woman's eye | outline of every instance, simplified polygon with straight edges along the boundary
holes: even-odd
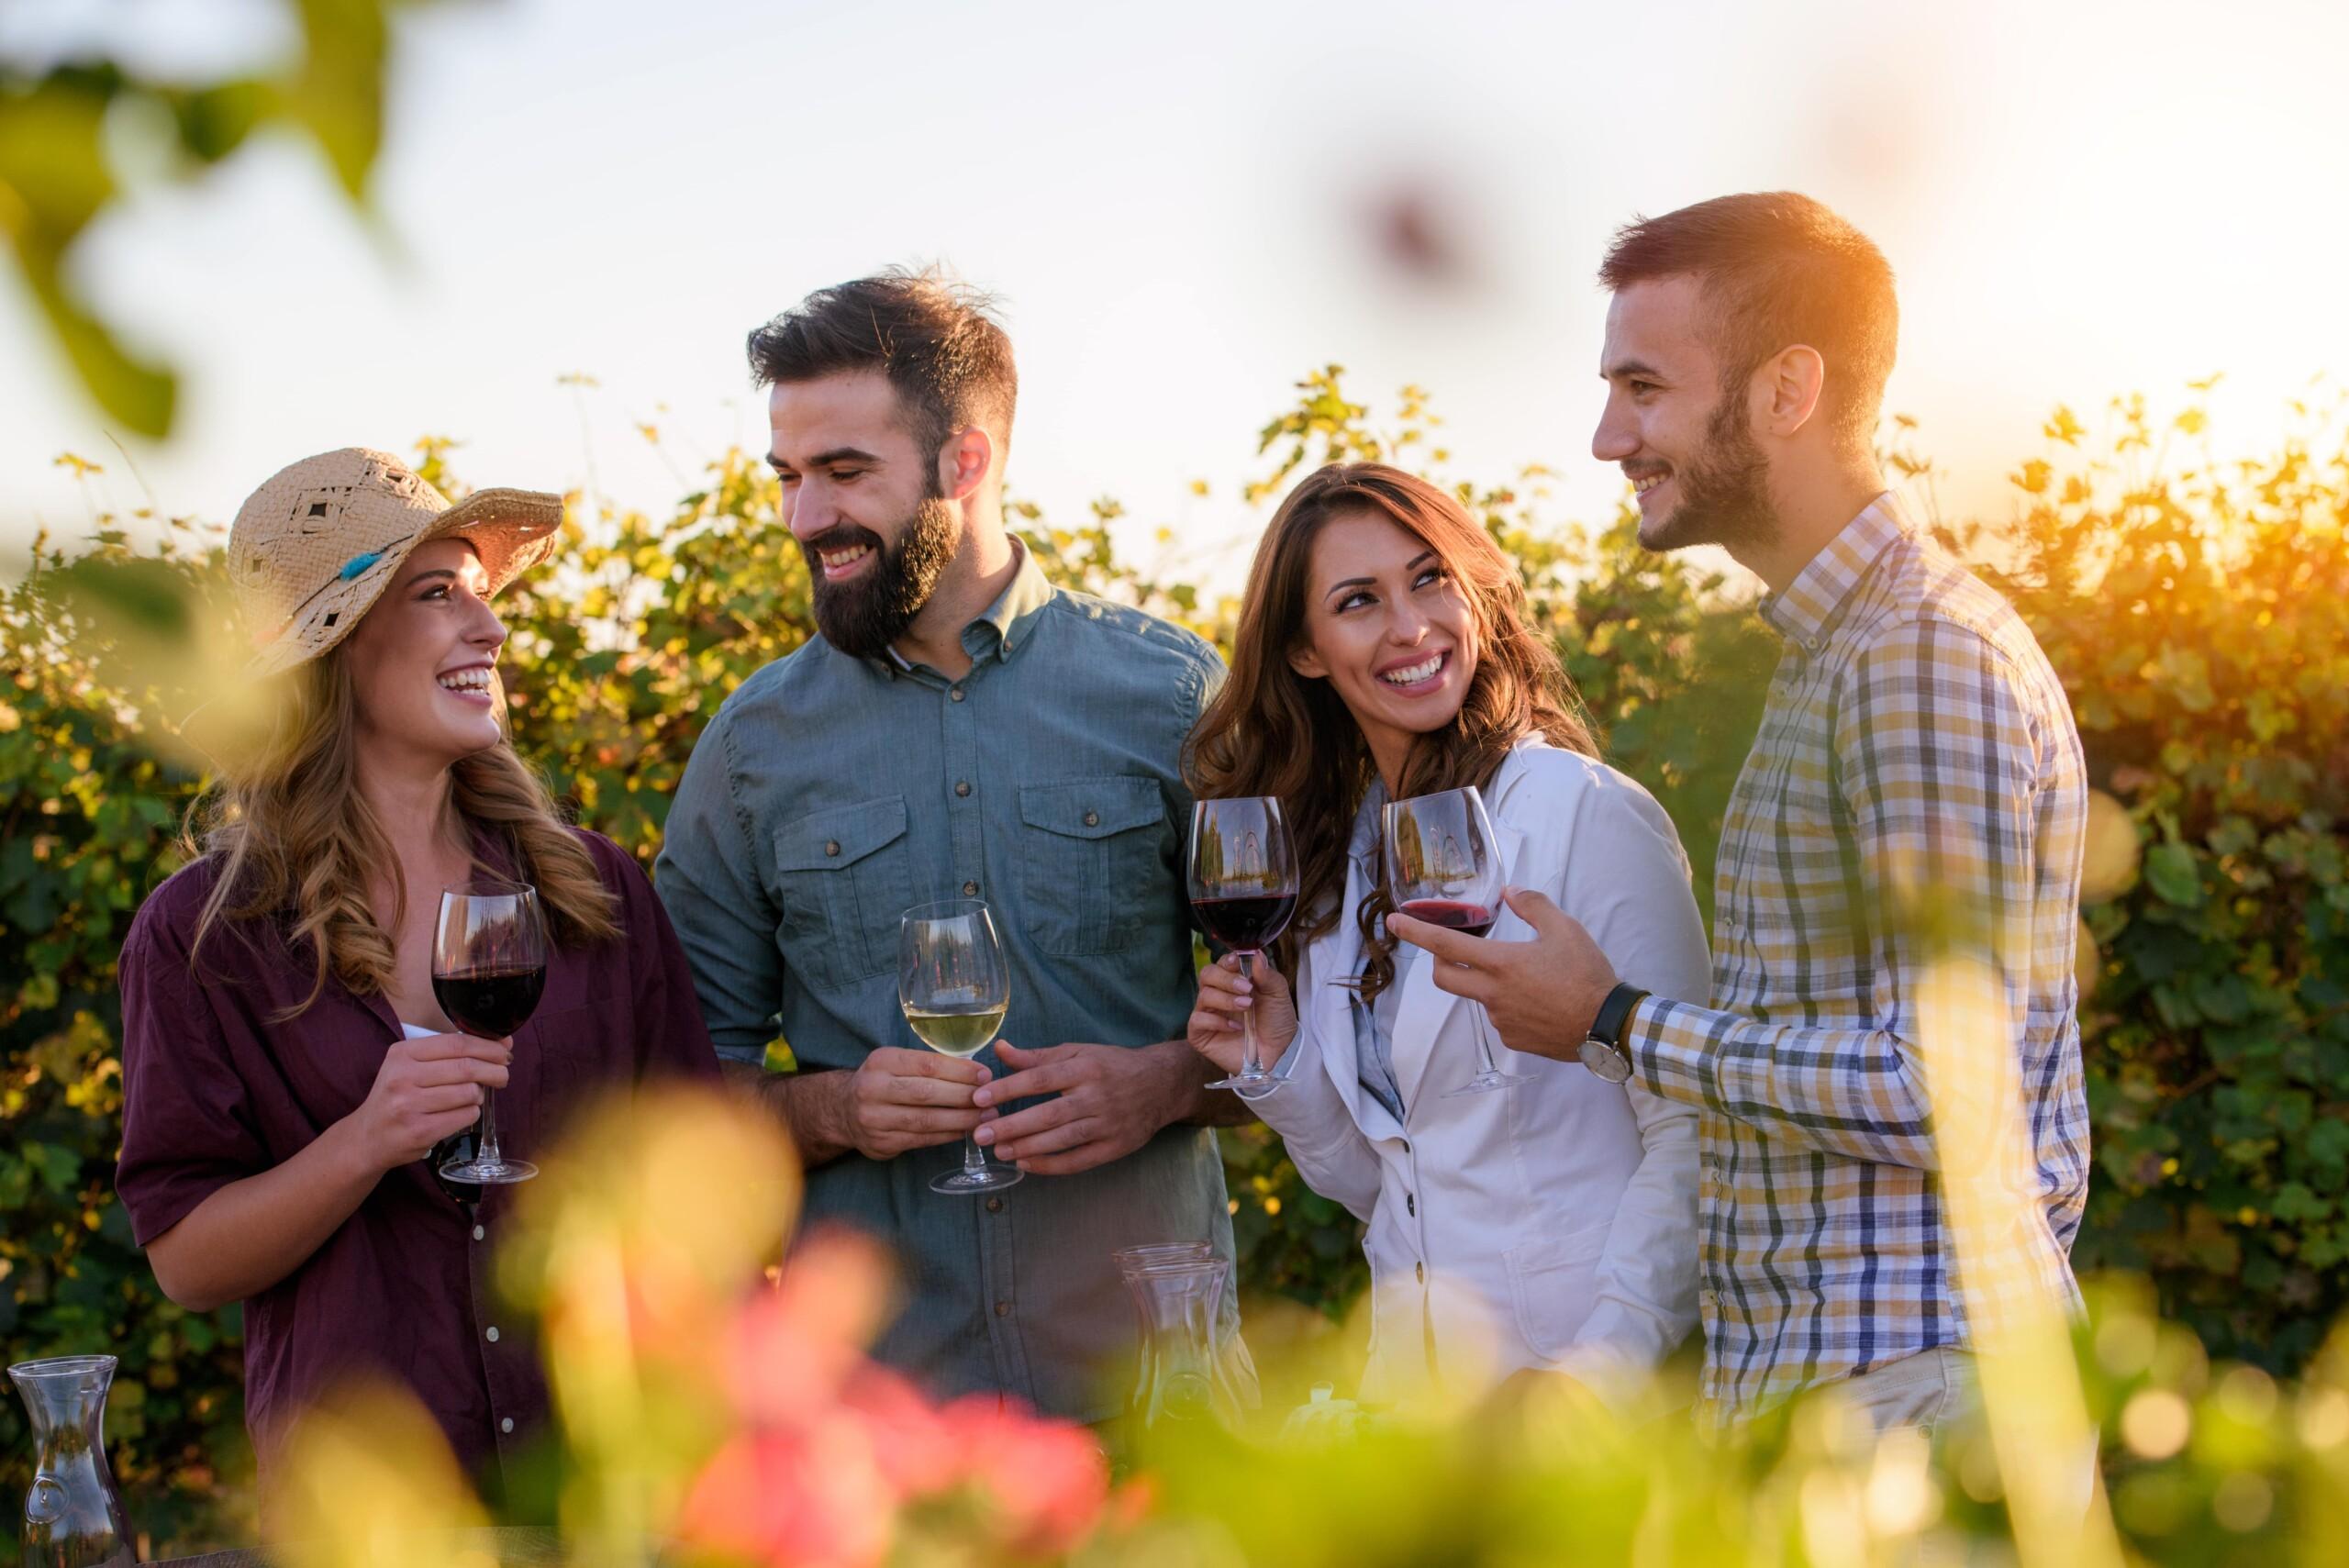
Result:
[[[1338,609],[1340,613],[1344,613],[1361,606],[1366,605],[1372,601],[1366,593],[1357,592],[1348,595],[1339,603]]]
[[[1444,582],[1446,574],[1441,567],[1432,567],[1422,573],[1415,584],[1415,587],[1424,587],[1431,584]]]

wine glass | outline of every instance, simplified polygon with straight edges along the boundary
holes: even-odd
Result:
[[[1291,920],[1298,893],[1298,873],[1293,847],[1277,799],[1265,795],[1196,802],[1188,855],[1188,892],[1195,916],[1209,939],[1239,955],[1242,978],[1251,978],[1252,960],[1277,938]],[[1251,1009],[1243,1014],[1243,1062],[1238,1074],[1208,1084],[1208,1087],[1231,1089],[1247,1098],[1257,1098],[1279,1087],[1282,1081],[1264,1067],[1259,1053]]]
[[[527,884],[480,878],[442,891],[432,951],[432,988],[444,1015],[462,1032],[491,1040],[509,1037],[528,1020],[540,999],[546,976],[549,940],[537,891]],[[539,1173],[535,1164],[502,1156],[491,1090],[484,1086],[477,1150],[469,1156],[458,1150],[438,1171],[446,1181],[469,1184],[508,1184],[528,1180]]]
[[[1482,939],[1488,932],[1499,911],[1505,870],[1495,849],[1491,824],[1478,789],[1471,785],[1386,804],[1384,809],[1384,847],[1390,895],[1398,913]],[[1483,1067],[1461,1086],[1444,1093],[1445,1098],[1499,1090],[1530,1080],[1526,1075],[1502,1072],[1496,1063],[1485,1010],[1477,1006],[1473,1015]]]
[[[911,1030],[932,1050],[955,1058],[972,1058],[994,1041],[1008,1007],[1009,967],[987,906],[979,900],[954,900],[918,906],[903,913],[899,941],[899,991],[901,1008]],[[1023,1173],[1016,1168],[988,1164],[974,1140],[966,1134],[961,1170],[936,1178],[929,1184],[935,1193],[960,1195],[999,1190],[1022,1181]]]

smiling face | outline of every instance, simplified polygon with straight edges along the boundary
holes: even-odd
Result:
[[[1300,639],[1288,658],[1298,675],[1327,680],[1353,717],[1384,773],[1392,777],[1414,738],[1441,729],[1456,717],[1469,692],[1479,653],[1475,617],[1466,595],[1429,543],[1384,515],[1367,510],[1348,510],[1328,517],[1312,541]]]
[[[1707,307],[1697,278],[1682,275],[1634,283],[1612,295],[1600,373],[1609,387],[1606,407],[1591,443],[1595,458],[1619,464],[1636,490],[1642,544],[1658,551],[1707,543],[1737,546],[1766,539],[1775,531],[1768,485],[1768,461],[1752,432],[1744,386],[1723,388],[1723,365],[1708,335]]]
[[[774,384],[770,390],[770,462],[781,481],[784,515],[809,565],[818,627],[829,642],[853,656],[875,657],[902,635],[930,597],[959,549],[962,526],[954,507],[943,497],[936,454],[918,450],[892,384],[881,373],[860,371]]]
[[[495,746],[503,737],[495,665],[507,629],[484,599],[488,579],[470,542],[452,538],[430,540],[414,550],[344,644],[361,740],[372,749],[439,767]]]

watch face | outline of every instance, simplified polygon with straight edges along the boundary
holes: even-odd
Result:
[[[1627,1057],[1620,1049],[1602,1040],[1594,1037],[1586,1039],[1579,1050],[1580,1061],[1594,1075],[1610,1084],[1620,1084],[1628,1080],[1631,1073],[1631,1065]]]

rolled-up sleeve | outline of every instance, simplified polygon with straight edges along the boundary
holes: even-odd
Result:
[[[662,848],[656,861],[655,887],[683,955],[710,1040],[719,1058],[752,1063],[763,1062],[782,995],[785,969],[776,940],[777,916],[763,882],[749,821],[736,807],[731,779],[729,714],[723,709],[704,733],[688,762],[666,821]]]
[[[259,1130],[246,1084],[236,1067],[210,1000],[192,972],[186,943],[166,927],[151,904],[134,923],[119,959],[117,974],[122,997],[123,1144],[116,1181],[137,1241],[142,1248],[167,1232],[221,1187],[267,1170],[273,1163]],[[225,933],[215,941],[239,940]]]

